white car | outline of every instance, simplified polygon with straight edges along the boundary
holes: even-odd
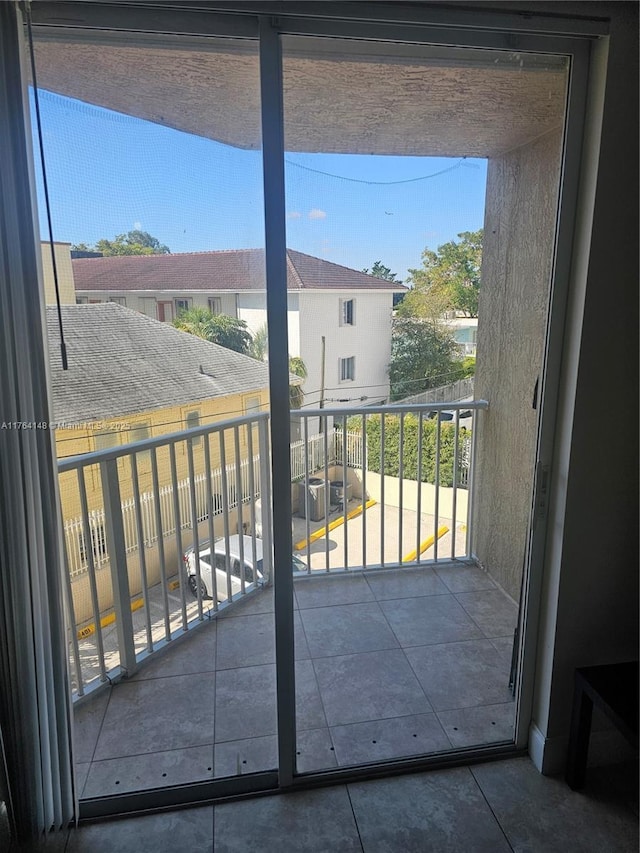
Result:
[[[241,572],[244,576],[245,590],[250,584],[259,583],[263,580],[263,542],[259,539],[235,534],[228,537],[229,575],[232,596],[241,590]],[[213,552],[208,541],[200,543],[199,565],[200,573],[200,594],[203,599],[212,598],[214,586],[213,576],[215,571],[215,585],[218,602],[228,599],[226,539],[223,537],[215,540]],[[193,595],[197,598],[198,592],[195,552],[193,547],[186,551],[183,558],[186,568],[188,585]],[[294,554],[292,566],[294,572],[307,572],[307,565]],[[243,551],[241,560],[240,547],[241,539]],[[255,544],[255,565],[254,562],[254,542]]]

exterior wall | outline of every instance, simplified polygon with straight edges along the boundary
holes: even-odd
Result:
[[[481,564],[515,600],[519,600],[524,555],[532,493],[538,414],[532,407],[535,384],[542,369],[555,226],[562,136],[560,129],[488,163],[482,280],[480,296],[475,397],[489,400],[489,408],[479,420],[476,462],[475,535],[474,551]]]
[[[266,291],[248,293],[241,293],[237,294],[238,312],[238,317],[246,322],[249,330],[253,336],[267,321],[266,302]],[[299,293],[288,293],[287,299],[288,311],[288,347],[290,356],[300,356],[300,330],[299,307]]]
[[[175,299],[190,299],[193,307],[200,307],[209,308],[208,301],[210,297],[217,297],[221,299],[221,313],[227,314],[234,317],[237,315],[236,306],[236,293],[213,291],[209,292],[155,291],[116,291],[110,292],[102,290],[98,291],[79,290],[74,294],[73,304],[78,299],[101,302],[107,302],[114,298],[120,299],[124,298],[126,307],[147,314],[144,299],[156,299],[156,312],[153,319],[159,319],[157,311],[157,302],[172,302],[174,306],[174,317],[177,313],[175,309]]]
[[[76,298],[70,252],[71,244],[55,242],[54,250],[59,289],[60,304],[76,304]],[[50,305],[56,305],[56,297],[50,243],[41,242],[42,263],[45,295],[45,304]]]
[[[388,369],[391,353],[392,292],[344,292],[311,291],[300,293],[300,353],[309,373],[304,385],[307,407],[317,408],[320,399],[321,375],[321,337],[325,335],[325,397],[327,407],[353,407],[386,400],[389,393]],[[340,325],[340,299],[355,299],[355,323],[351,326]],[[353,381],[339,381],[339,359],[355,356],[355,377]],[[349,402],[336,402],[344,398],[349,398]],[[361,395],[367,398],[361,401]]]
[[[262,411],[269,406],[268,389],[258,389],[252,392],[163,409],[90,424],[78,424],[78,429],[69,428],[57,429],[55,438],[58,458],[90,453],[96,449],[96,432],[102,429],[112,429],[118,433],[118,444],[122,445],[141,438],[131,435],[131,430],[149,422],[151,437],[187,429],[186,418],[188,412],[199,412],[201,425],[242,416],[247,413],[247,408],[255,398],[260,398]],[[63,520],[78,518],[81,514],[76,472],[66,472],[59,477]],[[85,477],[89,510],[103,508],[99,468],[95,465],[90,467]],[[119,463],[121,498],[125,500],[133,496],[130,461],[125,457]],[[172,483],[168,449],[163,448],[157,451],[158,470],[160,487]],[[138,457],[138,467],[140,492],[152,490],[151,465],[149,458]],[[181,480],[188,478],[188,457],[185,442],[176,446],[177,478]],[[202,442],[194,447],[194,462],[196,475],[204,470],[204,451]],[[234,440],[232,431],[225,433],[225,449],[227,464],[235,458]],[[219,443],[214,437],[209,445],[212,468],[219,467]],[[241,454],[246,454],[246,440],[241,431]],[[258,446],[254,440],[254,454]]]

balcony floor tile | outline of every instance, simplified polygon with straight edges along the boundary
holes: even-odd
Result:
[[[365,853],[386,853],[391,850],[406,853],[423,853],[428,850],[443,853],[455,853],[472,850],[476,853],[508,853],[511,849],[468,768],[460,768],[429,774],[412,775],[348,785],[352,806]]]
[[[329,726],[408,715],[422,714],[432,710],[416,677],[401,649],[393,649],[320,659],[313,662],[327,719]]]
[[[434,567],[434,571],[452,593],[465,592],[492,589],[496,589],[496,585],[486,572],[476,565],[461,564],[459,565],[439,565]]]
[[[326,727],[327,722],[316,675],[312,660],[296,661],[295,669],[296,687],[296,724],[298,731]]]
[[[89,697],[82,703],[74,708],[73,732],[74,758],[77,763],[83,763],[90,762],[93,758],[97,742],[103,723],[113,688],[109,687],[93,696]]]
[[[276,769],[278,761],[278,748],[276,734],[262,737],[215,744],[215,778],[240,775]],[[297,760],[297,768],[299,772],[330,768],[336,766],[336,758],[328,728],[298,731],[296,740]]]
[[[343,766],[429,753],[450,749],[451,744],[434,713],[392,718],[332,727],[330,731],[339,765]]]
[[[221,620],[217,632],[217,653],[216,662],[218,671],[247,666],[275,663],[275,639],[274,618],[273,614],[266,613]]]
[[[173,641],[156,653],[152,659],[145,663],[129,681],[146,680],[159,677],[166,677],[194,673],[215,672],[216,666],[216,645],[217,625],[216,620],[207,621],[190,632]]]
[[[365,577],[377,601],[384,600],[410,598],[431,595],[448,594],[449,590],[432,568],[408,568],[407,569],[386,571],[366,572]]]
[[[406,650],[406,655],[432,706],[437,711],[496,704],[509,702],[511,698],[508,688],[509,672],[496,650],[488,639],[410,648]]]
[[[501,590],[494,590],[470,592],[457,594],[456,598],[470,616],[488,638],[502,637],[512,634],[516,624],[518,612],[517,606],[504,595]]]
[[[83,794],[86,797],[93,797],[204,780],[213,778],[213,745],[155,752],[93,762],[89,772]]]
[[[403,647],[445,643],[484,637],[481,630],[452,595],[433,596],[384,601],[380,605],[396,637]]]
[[[112,693],[96,748],[94,760],[98,760],[208,744],[213,742],[213,714],[216,675],[209,673],[205,676],[195,674],[120,683]]]
[[[377,602],[316,608],[301,611],[302,622],[309,649],[313,658],[394,648],[398,648],[398,642],[390,628]]]
[[[512,741],[514,733],[515,711],[515,702],[481,706],[456,710],[438,712],[438,717],[449,739],[454,747],[461,747],[472,746],[501,741]]]
[[[295,586],[295,595],[299,608],[303,609],[369,602],[374,600],[374,596],[363,574],[355,574],[351,576],[342,574],[335,576],[326,576],[303,578]]]

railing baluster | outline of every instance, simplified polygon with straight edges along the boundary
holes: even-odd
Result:
[[[383,567],[385,564],[385,548],[384,525],[385,503],[385,415],[381,412],[380,431],[380,458],[381,480],[380,492],[381,496],[380,505],[380,552],[381,556],[380,563]]]
[[[454,450],[452,489],[452,513],[451,536],[451,559],[456,559],[456,530],[457,508],[458,473],[459,459],[459,435],[460,431],[459,416],[459,411],[456,409],[455,416]]]
[[[348,483],[348,478],[347,459],[348,455],[347,440],[347,418],[345,414],[342,420],[343,459],[343,477],[342,481],[343,485],[343,510],[344,522],[343,526],[344,532],[344,568],[349,571],[348,542],[348,493],[347,489]]]
[[[310,549],[310,539],[311,535],[310,522],[310,506],[309,493],[310,489],[309,464],[309,438],[308,436],[309,422],[307,418],[303,418],[304,426],[303,425],[304,447],[304,460],[303,481],[304,485],[303,492],[305,523],[306,547],[307,564],[310,565],[311,554]],[[298,488],[298,497],[301,491]]]
[[[398,459],[399,461],[399,500],[398,523],[398,563],[402,564],[403,554],[403,511],[404,507],[403,502],[404,457],[404,413],[400,413]]]
[[[151,449],[152,486],[153,488],[156,534],[156,539],[158,547],[159,564],[163,598],[165,630],[165,639],[170,641],[171,637],[170,610],[168,594],[168,577],[167,577],[162,516],[162,509],[157,460],[157,451],[155,447]]]
[[[72,650],[73,664],[75,670],[77,686],[76,692],[78,697],[84,696],[84,677],[83,673],[79,647],[77,625],[75,613],[68,556],[68,550],[65,546],[64,553],[64,588],[69,624],[67,630],[69,631]],[[106,675],[103,674],[104,660],[103,656],[100,656],[99,661],[101,668],[100,681],[106,680]]]
[[[204,435],[204,460],[206,476],[205,481],[205,488],[207,512],[207,519],[209,535],[209,542],[210,554],[212,554],[214,549],[215,537],[213,517],[215,512],[211,479],[213,474],[211,470],[210,447],[210,442],[211,434]],[[215,575],[215,567],[212,561],[212,591],[213,608],[216,612],[218,608],[218,602],[217,589]],[[198,562],[198,572],[199,570],[199,559]]]
[[[361,497],[362,507],[362,564],[365,569],[367,566],[367,518],[366,505],[367,501],[366,482],[366,463],[367,455],[366,451],[367,421],[367,416],[363,412],[362,419],[362,432],[361,455],[360,465],[362,478],[361,482],[362,493]]]
[[[266,583],[271,583],[273,579],[272,515],[271,496],[271,475],[268,428],[268,422],[265,417],[258,422],[259,436],[260,488],[262,524],[263,554],[263,577]]]
[[[236,424],[233,429],[234,437],[235,463],[235,478],[236,498],[237,526],[239,538],[239,566],[241,594],[245,595],[245,580],[244,571],[245,567],[244,552],[243,499],[244,492],[243,489],[240,456],[239,428]]]
[[[201,586],[200,563],[200,556],[201,548],[199,539],[198,520],[195,491],[195,470],[193,454],[193,445],[191,439],[187,439],[186,443],[190,488],[191,513],[192,523],[193,539],[194,559],[196,583],[196,596],[198,617],[199,621],[203,619],[203,604]]]
[[[434,561],[438,561],[438,540],[439,518],[440,477],[440,459],[441,437],[442,424],[440,411],[438,411],[437,417],[436,436],[435,459],[435,486],[434,509],[434,543],[433,547]]]
[[[106,542],[110,561],[116,620],[116,627],[121,666],[129,676],[135,672],[137,667],[134,638],[128,570],[124,537],[120,490],[117,465],[117,459],[112,458],[100,462],[101,481],[104,498]]]
[[[329,450],[327,428],[327,417],[321,417],[318,423],[322,425],[323,435],[324,475],[325,485],[325,519],[326,525],[328,528],[330,509],[330,482],[328,470],[329,470]],[[326,529],[324,538],[325,542],[325,570],[328,574],[330,570],[329,543],[329,533]],[[311,569],[311,564],[309,560],[309,572]]]
[[[82,524],[82,532],[88,569],[88,577],[95,631],[96,644],[98,655],[98,661],[100,672],[100,680],[104,682],[106,678],[105,658],[102,633],[100,608],[97,587],[96,571],[93,540],[91,534],[85,478],[85,468],[80,466],[77,470],[77,478],[80,500]],[[113,565],[111,571],[113,575]]]
[[[153,644],[151,618],[147,572],[145,548],[143,537],[143,527],[140,500],[139,479],[138,475],[136,454],[131,454],[130,458],[131,464],[132,483],[134,494],[134,504],[140,566],[141,582],[146,621],[147,651],[153,651]]]
[[[182,623],[182,627],[185,632],[188,628],[187,610],[184,577],[185,573],[182,568],[183,553],[184,553],[182,538],[182,528],[179,493],[178,488],[177,470],[175,442],[170,442],[169,447],[174,516],[176,545],[177,549],[178,572],[177,570],[181,603]]]
[[[256,528],[256,518],[255,505],[256,495],[254,465],[253,446],[253,425],[249,423],[245,424],[246,432],[248,460],[248,483],[250,498],[249,510],[250,514],[251,541],[252,553],[252,572],[253,582],[256,588],[258,584],[257,569]]]
[[[421,410],[418,415],[418,429],[417,452],[417,500],[416,523],[416,560],[419,564],[421,560],[420,546],[421,542],[421,524],[422,502],[422,480],[423,434],[423,411]]]
[[[222,504],[225,551],[225,560],[224,558],[226,577],[227,597],[227,601],[231,601],[232,595],[231,573],[230,556],[229,552],[230,548],[229,538],[230,536],[229,519],[229,498],[226,459],[225,440],[225,430],[220,430],[218,434],[219,440],[219,450],[221,467],[222,485]],[[217,595],[217,576],[215,555],[212,555],[212,575],[215,579],[213,584],[216,588],[215,594]]]

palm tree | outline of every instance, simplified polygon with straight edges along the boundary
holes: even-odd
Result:
[[[252,346],[252,338],[245,321],[223,314],[213,314],[204,307],[195,306],[180,313],[173,323],[176,328],[190,333],[209,341],[246,355],[250,354]]]
[[[302,389],[302,383],[298,384],[290,384],[289,389],[290,409],[300,409],[304,402],[304,393]],[[303,379],[307,378],[308,372],[303,360],[299,356],[289,357],[289,372],[295,374]]]

